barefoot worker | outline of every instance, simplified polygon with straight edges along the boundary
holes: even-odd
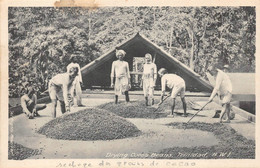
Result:
[[[126,52],[123,50],[116,50],[116,57],[119,59],[112,63],[111,76],[111,85],[112,89],[114,86],[115,94],[115,104],[119,103],[118,102],[118,96],[122,94],[125,94],[126,103],[130,101],[129,98],[128,90],[131,88],[130,79],[129,65],[128,62],[124,61],[123,60],[125,56]],[[114,77],[115,79],[115,85],[114,82]]]
[[[70,112],[70,104],[68,99],[68,95],[70,92],[72,85],[73,82],[75,78],[78,74],[78,71],[79,69],[75,67],[71,67],[73,68],[70,68],[69,72],[58,74],[51,79],[49,83],[49,94],[52,104],[52,110],[53,118],[56,118],[56,114],[57,100],[59,100],[61,108],[61,113]]]
[[[72,55],[71,58],[71,62],[67,67],[67,72],[69,72],[69,70],[73,67],[77,67],[79,70],[78,74],[75,79],[72,86],[73,86],[72,89],[71,94],[73,101],[74,106],[83,106],[82,104],[82,100],[81,95],[82,97],[82,91],[81,87],[82,83],[82,77],[79,64],[78,63],[77,64],[78,60],[76,55]]]
[[[184,112],[183,116],[186,117],[187,117],[186,109],[185,92],[185,82],[182,78],[177,75],[173,74],[168,74],[166,69],[164,68],[161,68],[158,72],[160,78],[161,76],[161,86],[162,88],[161,99],[159,103],[160,105],[163,101],[163,99],[165,94],[166,86],[171,89],[171,93],[172,103],[171,109],[172,113],[171,117],[173,117],[174,110],[175,106],[175,100],[178,94],[180,93],[180,95],[183,105]]]
[[[38,111],[43,109],[46,108],[46,104],[37,104],[37,97],[35,93],[35,89],[33,87],[29,87],[26,92],[26,94],[24,94],[21,98],[21,106],[23,110],[23,112],[30,118],[28,119],[33,119],[34,117],[39,116]]]
[[[146,103],[146,106],[148,106],[148,95],[150,98],[152,103],[150,104],[153,105],[154,103],[154,97],[153,99],[154,92],[154,88],[156,84],[157,76],[157,66],[153,63],[152,62],[152,58],[151,54],[147,53],[146,55],[145,53],[145,63],[143,69],[143,73],[142,78],[141,85],[143,85],[143,90]]]
[[[211,75],[216,77],[216,83],[209,100],[210,103],[217,94],[218,94],[222,104],[222,107],[220,117],[220,122],[221,124],[224,115],[226,112],[227,118],[224,122],[230,122],[230,108],[231,110],[230,104],[232,96],[232,84],[227,74],[220,70],[215,68],[214,66],[210,66],[208,69],[208,70]]]

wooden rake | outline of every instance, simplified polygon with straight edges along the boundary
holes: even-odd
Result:
[[[185,126],[184,130],[185,130],[189,122],[201,111],[211,102],[209,101],[197,111],[185,124]]]
[[[159,108],[162,103],[168,98],[171,96],[169,95],[168,95],[163,99],[164,100],[160,103],[152,106],[154,107],[155,107],[154,113],[155,112],[159,109]]]

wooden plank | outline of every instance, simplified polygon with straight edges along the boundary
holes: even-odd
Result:
[[[232,97],[232,99],[239,101],[251,101],[255,102],[256,99],[254,94],[247,94],[249,95],[243,94],[233,94]]]
[[[142,75],[144,73],[140,72],[130,71],[130,75]]]
[[[238,114],[244,118],[251,122],[254,122],[255,124],[255,115],[251,114],[248,112],[238,107],[234,106],[232,106],[232,108],[234,111],[234,112]]]

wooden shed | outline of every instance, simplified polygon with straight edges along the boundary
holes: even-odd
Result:
[[[117,59],[115,53],[116,48],[118,49],[122,49],[126,51],[126,55],[124,60],[128,62],[131,74],[131,78],[134,78],[135,76],[140,75],[140,72],[136,72],[133,65],[134,58],[144,57],[146,53],[150,53],[153,57],[157,66],[158,70],[163,67],[167,69],[169,73],[174,73],[179,75],[185,80],[187,89],[189,91],[195,91],[212,92],[212,86],[198,74],[196,73],[184,64],[179,61],[173,56],[169,54],[157,45],[142,35],[138,33],[136,35],[122,43],[118,45],[113,49],[106,53],[101,56],[85,66],[81,68],[83,82],[86,88],[90,88],[96,86],[102,88],[109,88],[110,84],[110,77],[112,62]],[[157,86],[160,86],[160,81],[158,77],[157,82]]]

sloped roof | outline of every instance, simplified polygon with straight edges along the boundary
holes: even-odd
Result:
[[[136,35],[126,40],[109,51],[85,66],[81,68],[82,75],[85,75],[89,73],[95,69],[97,67],[106,61],[114,57],[116,48],[125,48],[130,45],[136,42],[141,40],[143,43],[147,45],[170,62],[186,73],[195,80],[196,80],[202,85],[209,90],[212,90],[212,86],[209,83],[209,82],[204,79],[198,74],[196,73],[187,66],[175,58],[165,51],[160,47],[156,44],[151,41],[142,35],[141,36],[138,32]]]
[[[128,45],[131,43],[132,43],[133,39],[139,35],[136,35],[124,41],[118,45],[113,49],[110,50],[99,57],[88,64],[81,68],[82,75],[85,75],[89,73],[94,69],[100,65],[98,64],[100,64],[105,61],[109,59],[111,57],[113,57],[115,52],[116,48],[120,48],[120,47]]]

